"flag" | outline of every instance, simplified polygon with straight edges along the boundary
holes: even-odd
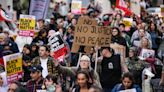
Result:
[[[125,16],[129,16],[133,14],[132,13],[128,8],[128,7],[125,2],[124,0],[116,0],[116,7],[119,9],[123,10],[125,12]]]
[[[4,10],[0,9],[0,21],[11,21],[11,20]]]

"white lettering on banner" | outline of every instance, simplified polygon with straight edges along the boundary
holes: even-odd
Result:
[[[61,37],[59,32],[57,32],[53,34],[48,40],[49,44],[51,47],[51,51],[55,52],[60,49],[64,47],[65,46],[63,41]]]

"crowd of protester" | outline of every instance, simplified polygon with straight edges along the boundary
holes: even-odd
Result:
[[[5,70],[4,65],[0,65],[0,92],[36,92],[36,90],[46,90],[46,92],[118,92],[122,90],[134,89],[138,92],[151,92],[155,90],[153,80],[159,79],[156,83],[159,88],[164,85],[164,67],[163,63],[164,57],[164,22],[162,18],[157,15],[150,15],[143,9],[140,16],[133,14],[130,16],[125,16],[133,19],[132,25],[127,31],[126,26],[123,22],[123,18],[125,17],[120,10],[113,8],[113,12],[110,14],[106,14],[100,18],[99,17],[101,10],[94,5],[90,4],[87,10],[84,14],[80,15],[76,15],[72,14],[69,10],[65,11],[61,11],[62,7],[67,3],[60,2],[62,3],[56,3],[54,8],[51,10],[53,15],[48,23],[46,20],[42,19],[37,20],[38,25],[37,27],[38,33],[32,38],[32,42],[28,44],[23,45],[23,47],[19,46],[19,43],[24,39],[16,39],[10,36],[10,32],[3,29],[6,29],[0,26],[0,59],[4,56],[16,53],[22,53],[23,72],[23,76],[20,80],[14,81],[9,84],[7,84],[3,74]],[[93,18],[97,20],[98,26],[107,26],[111,27],[111,43],[117,44],[125,46],[126,50],[126,59],[122,63],[120,55],[116,54],[114,50],[110,47],[92,47],[92,50],[88,53],[83,55],[79,58],[79,52],[84,53],[86,53],[84,49],[85,46],[81,46],[78,53],[72,53],[71,51],[73,43],[75,27],[80,16],[87,16]],[[66,51],[67,53],[64,57],[64,62],[59,62],[53,58],[51,51],[50,46],[48,46],[48,38],[51,34],[51,32],[60,32],[61,37],[64,39],[67,48]],[[155,57],[144,58],[140,57],[142,49],[147,49],[155,51]],[[97,68],[95,72],[95,61],[97,51],[99,52],[98,55]],[[19,26],[19,23],[16,25]],[[163,90],[164,86],[161,90]]]

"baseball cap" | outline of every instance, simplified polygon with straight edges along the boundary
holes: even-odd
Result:
[[[30,70],[31,72],[35,72],[38,71],[42,72],[43,69],[41,65],[35,65],[31,67]]]
[[[81,60],[90,61],[90,59],[87,55],[83,55],[80,59]]]

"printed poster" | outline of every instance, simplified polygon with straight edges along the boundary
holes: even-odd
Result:
[[[19,53],[14,54],[8,55],[3,57],[5,65],[5,69],[7,76],[7,80],[9,83],[13,81],[13,80],[17,80],[21,78],[22,78],[23,71],[22,68],[22,55]]]
[[[81,14],[82,5],[82,1],[76,0],[72,0],[71,11],[73,14]]]
[[[49,43],[48,44],[50,45],[51,51],[55,52],[54,53],[54,58],[60,61],[63,61],[64,59],[64,57],[66,53],[67,49],[62,38],[63,37],[61,37],[59,32],[54,33],[52,36],[49,37],[48,41]]]
[[[29,37],[30,36],[34,36],[35,24],[36,24],[35,20],[35,16],[31,15],[20,15],[19,24],[19,31],[20,29],[19,34],[20,36],[24,36]]]

